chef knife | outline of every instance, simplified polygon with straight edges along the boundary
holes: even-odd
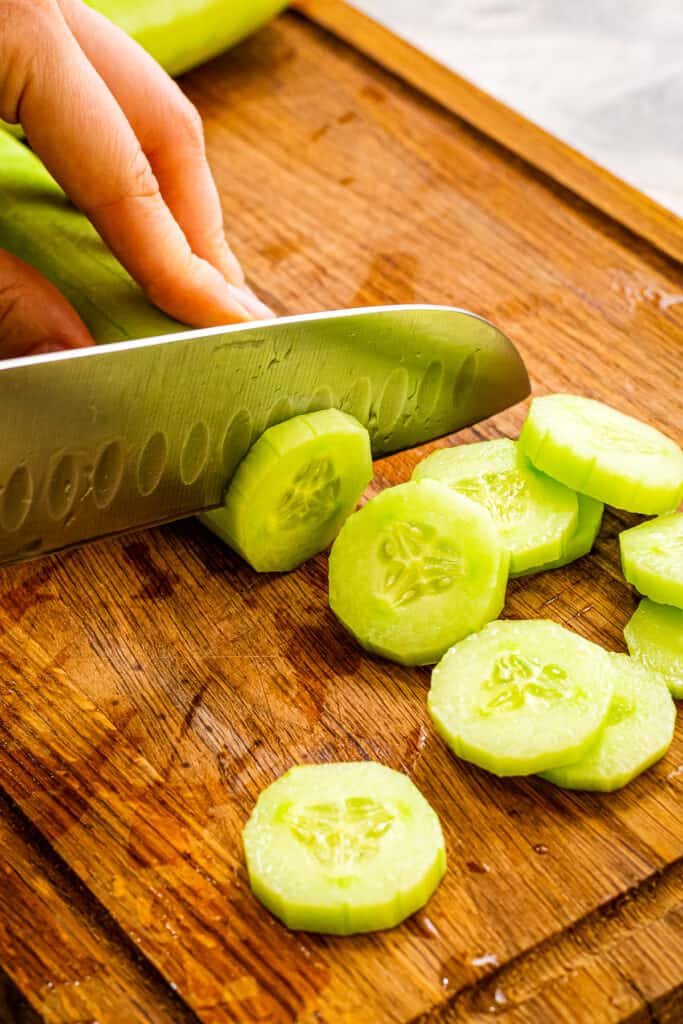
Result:
[[[491,415],[524,398],[529,392],[528,376],[515,346],[489,322],[465,310],[436,306],[391,306],[295,316],[17,359],[0,362],[0,565],[27,559],[102,537],[179,518],[220,505],[229,477],[249,446],[268,426],[302,412],[328,407],[345,409],[369,428],[375,457],[450,433]]]

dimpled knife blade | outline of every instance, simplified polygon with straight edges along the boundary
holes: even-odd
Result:
[[[490,323],[467,311],[438,306],[394,306],[307,315],[176,334],[0,363],[0,565],[31,558],[101,537],[174,519],[218,506],[234,469],[253,441],[269,426],[303,412],[334,406],[348,412],[369,428],[374,455],[380,456],[442,436],[494,414],[526,397],[530,387],[524,364],[512,343]]]

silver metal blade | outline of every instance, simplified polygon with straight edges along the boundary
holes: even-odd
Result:
[[[435,306],[395,306],[308,315],[165,336],[0,363],[0,564],[30,558],[99,537],[181,517],[219,505],[227,482],[250,444],[268,426],[302,412],[333,406],[345,409],[369,427],[376,456],[439,437],[492,414],[527,396],[528,377],[515,347],[489,323],[466,311]]]

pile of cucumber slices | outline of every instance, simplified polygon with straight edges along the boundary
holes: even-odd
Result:
[[[267,429],[238,467],[221,508],[203,520],[259,571],[288,571],[333,543],[329,561],[329,602],[334,614],[364,649],[405,665],[435,665],[427,706],[435,727],[455,755],[500,776],[537,774],[560,787],[606,791],[620,788],[664,755],[673,737],[676,698],[683,697],[683,513],[676,511],[683,497],[683,451],[662,432],[599,402],[575,395],[551,395],[533,400],[518,442],[505,439],[439,449],[418,464],[410,481],[387,489],[353,512],[373,473],[369,434],[354,418],[332,409],[306,414]],[[410,779],[381,765],[363,762],[295,767],[263,792],[243,833],[251,887],[258,898],[289,927],[343,934],[394,926],[425,903],[445,872],[444,842],[438,819]],[[624,632],[630,655],[612,653],[553,622],[500,620],[508,579],[560,567],[590,552],[599,530],[605,505],[656,517],[620,534],[623,574],[644,597]]]

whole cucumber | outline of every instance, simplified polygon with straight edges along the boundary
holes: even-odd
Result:
[[[243,39],[284,9],[287,0],[87,0],[89,5],[103,14],[133,37],[172,75],[178,75],[211,58]]]

